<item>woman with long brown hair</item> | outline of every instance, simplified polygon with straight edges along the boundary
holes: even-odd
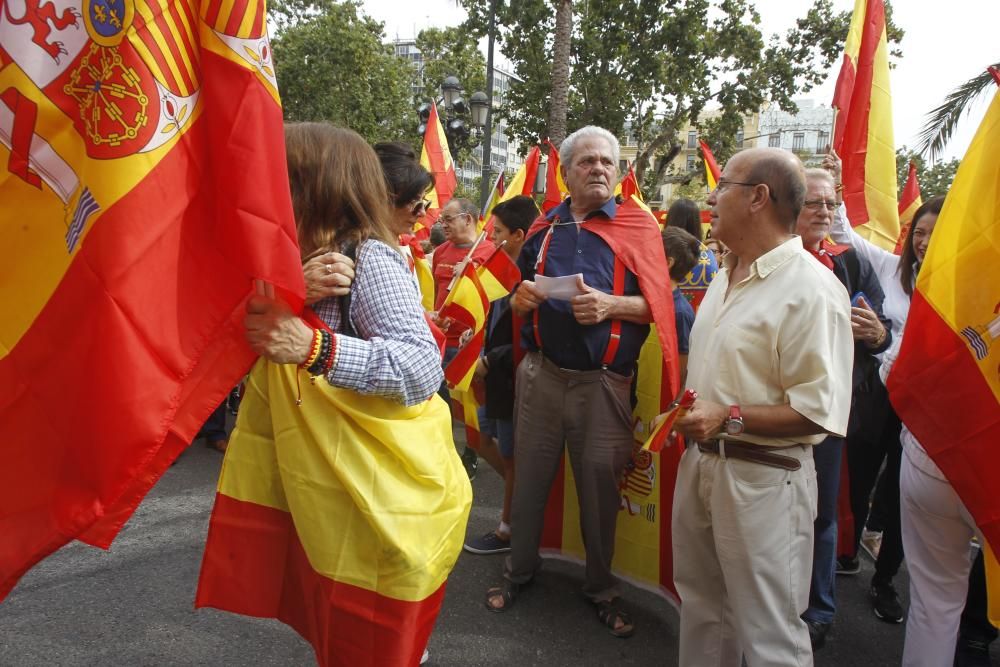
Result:
[[[355,256],[355,282],[351,289],[349,321],[343,321],[344,299],[326,298],[314,304],[315,313],[336,333],[330,334],[329,353],[315,367],[332,385],[390,398],[409,406],[427,400],[439,387],[443,377],[439,349],[424,318],[418,294],[405,259],[397,248],[397,236],[392,232],[393,214],[382,168],[372,148],[355,132],[323,123],[295,123],[286,127],[286,150],[293,207],[303,259],[328,249]],[[268,326],[270,321],[257,321],[252,310],[248,320],[248,340],[256,352],[277,363],[302,363],[309,360],[315,333],[297,317],[286,317],[280,326]]]
[[[286,126],[287,163],[292,205],[303,259],[335,252],[354,258],[354,278],[347,295],[321,298],[300,317],[264,284],[248,301],[245,323],[249,345],[263,357],[253,368],[223,468],[199,586],[198,605],[284,620],[314,645],[319,665],[418,665],[443,599],[445,582],[462,548],[472,491],[453,442],[449,407],[435,394],[443,379],[439,348],[429,329],[414,281],[392,229],[393,212],[382,168],[373,149],[355,132],[323,123],[299,123]],[[255,590],[282,593],[254,597],[246,592],[248,580]]]

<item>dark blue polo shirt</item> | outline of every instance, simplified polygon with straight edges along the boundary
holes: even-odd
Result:
[[[576,370],[592,370],[600,368],[609,339],[611,319],[595,325],[581,325],[575,320],[569,301],[548,299],[539,307],[539,327],[544,355],[559,367]],[[546,256],[543,276],[556,277],[582,273],[586,285],[613,295],[614,257],[611,249],[601,237],[574,224],[558,224],[554,227]],[[609,370],[629,376],[634,370],[640,349],[649,332],[649,326],[623,321],[619,349]],[[524,280],[534,280],[537,258],[547,231],[541,230],[526,242],[518,258],[518,264]],[[566,200],[545,216],[551,221],[573,223],[570,200]],[[533,325],[533,317],[529,317],[522,331],[522,346],[531,351],[537,350]],[[587,218],[601,216],[614,220],[617,208],[614,198],[600,208],[588,214]],[[636,276],[626,269],[625,295],[641,295]]]

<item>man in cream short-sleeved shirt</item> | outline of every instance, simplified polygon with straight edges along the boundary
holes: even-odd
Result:
[[[811,447],[829,434],[844,436],[850,407],[853,348],[849,298],[837,278],[804,250],[800,238],[792,234],[805,194],[804,170],[798,158],[786,150],[761,148],[740,152],[727,163],[717,187],[707,200],[712,209],[712,234],[732,250],[706,294],[692,330],[687,386],[700,394],[692,409],[675,427],[688,439],[676,482],[673,510],[674,581],[681,598],[680,665],[738,667],[744,653],[749,667],[813,664],[808,630],[800,615],[808,605],[817,494]]]

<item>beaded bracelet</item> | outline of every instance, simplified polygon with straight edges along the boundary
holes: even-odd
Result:
[[[307,368],[308,373],[312,376],[319,375],[332,351],[332,339],[328,331],[320,331],[321,341],[319,354]]]
[[[308,368],[314,364],[320,355],[321,351],[322,338],[320,329],[315,329],[314,328],[310,354],[304,362],[299,366],[302,368]]]

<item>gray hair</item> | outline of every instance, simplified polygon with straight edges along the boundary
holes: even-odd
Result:
[[[831,172],[825,169],[814,167],[805,169],[805,174],[807,182],[811,180],[820,180],[820,179],[829,181],[831,186],[835,186],[835,179]]]
[[[600,138],[605,140],[611,148],[614,165],[617,171],[620,158],[620,146],[618,140],[612,133],[605,129],[597,126],[590,125],[580,128],[565,138],[561,144],[559,150],[559,157],[560,163],[568,168],[572,162],[573,154],[577,141],[584,138]]]

